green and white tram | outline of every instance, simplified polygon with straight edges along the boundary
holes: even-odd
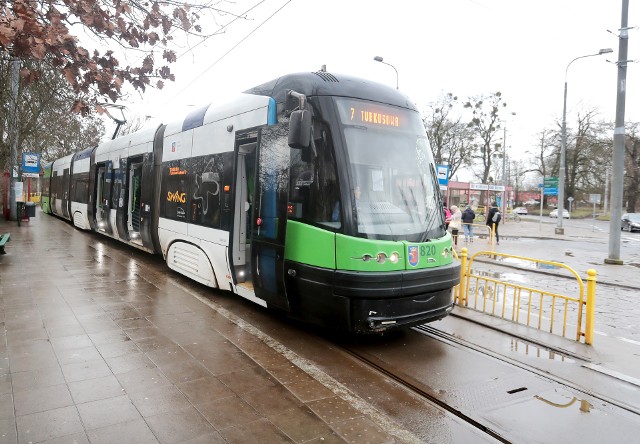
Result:
[[[77,182],[73,167],[75,159],[89,159],[87,185],[73,188],[67,212],[55,212],[81,228],[90,229],[152,253],[161,253],[170,268],[207,286],[228,290],[257,303],[311,323],[358,333],[370,333],[432,321],[446,316],[453,308],[452,287],[459,283],[459,266],[454,263],[451,237],[446,231],[433,159],[419,113],[407,97],[392,88],[361,79],[319,72],[286,75],[250,90],[226,104],[211,104],[171,123],[114,139],[79,155],[52,162],[51,171],[58,175],[68,174],[70,190]],[[84,200],[86,205],[73,205],[75,200]]]

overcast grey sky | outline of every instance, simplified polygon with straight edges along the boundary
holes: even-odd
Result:
[[[570,60],[583,55],[597,53],[600,48],[613,48],[612,54],[580,60],[572,64],[568,74],[568,125],[578,108],[599,108],[603,119],[614,121],[615,114],[617,67],[605,60],[617,61],[619,40],[616,35],[620,24],[622,2],[617,0],[446,0],[384,0],[238,0],[232,8],[238,13],[260,3],[249,15],[251,20],[232,24],[224,35],[215,37],[180,58],[174,69],[178,80],[160,92],[151,91],[130,104],[132,113],[151,115],[163,121],[193,105],[205,104],[287,73],[318,70],[324,63],[328,71],[364,77],[394,86],[397,76],[392,68],[374,61],[372,57],[379,55],[397,68],[400,88],[422,109],[443,92],[452,92],[461,98],[501,91],[510,112],[517,112],[508,123],[507,144],[516,158],[536,145],[536,133],[561,118],[565,70]],[[631,63],[627,73],[627,120],[640,121],[639,87],[640,75],[638,64]],[[629,59],[640,59],[640,30],[630,30]],[[631,0],[629,10],[629,26],[640,25],[634,21],[635,1]]]

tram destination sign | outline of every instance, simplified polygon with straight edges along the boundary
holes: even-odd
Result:
[[[405,130],[409,128],[411,120],[409,111],[394,107],[360,100],[348,99],[337,100],[341,120],[344,124],[353,125],[361,125],[366,127],[370,127]]]

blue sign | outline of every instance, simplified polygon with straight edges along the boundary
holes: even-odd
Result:
[[[438,181],[439,184],[442,189],[446,189],[448,185],[449,171],[449,165],[436,165],[436,170]]]
[[[558,188],[544,188],[544,195],[557,195],[558,193]]]
[[[22,172],[23,176],[28,177],[38,177],[40,170],[40,154],[32,153],[28,153],[22,152]]]

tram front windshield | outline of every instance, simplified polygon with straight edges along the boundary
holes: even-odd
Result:
[[[440,193],[433,165],[433,158],[419,113],[402,108],[358,100],[341,98],[336,100],[341,120],[350,165],[352,208],[357,224],[358,235],[372,239],[421,241],[444,236],[443,212],[441,208]]]

